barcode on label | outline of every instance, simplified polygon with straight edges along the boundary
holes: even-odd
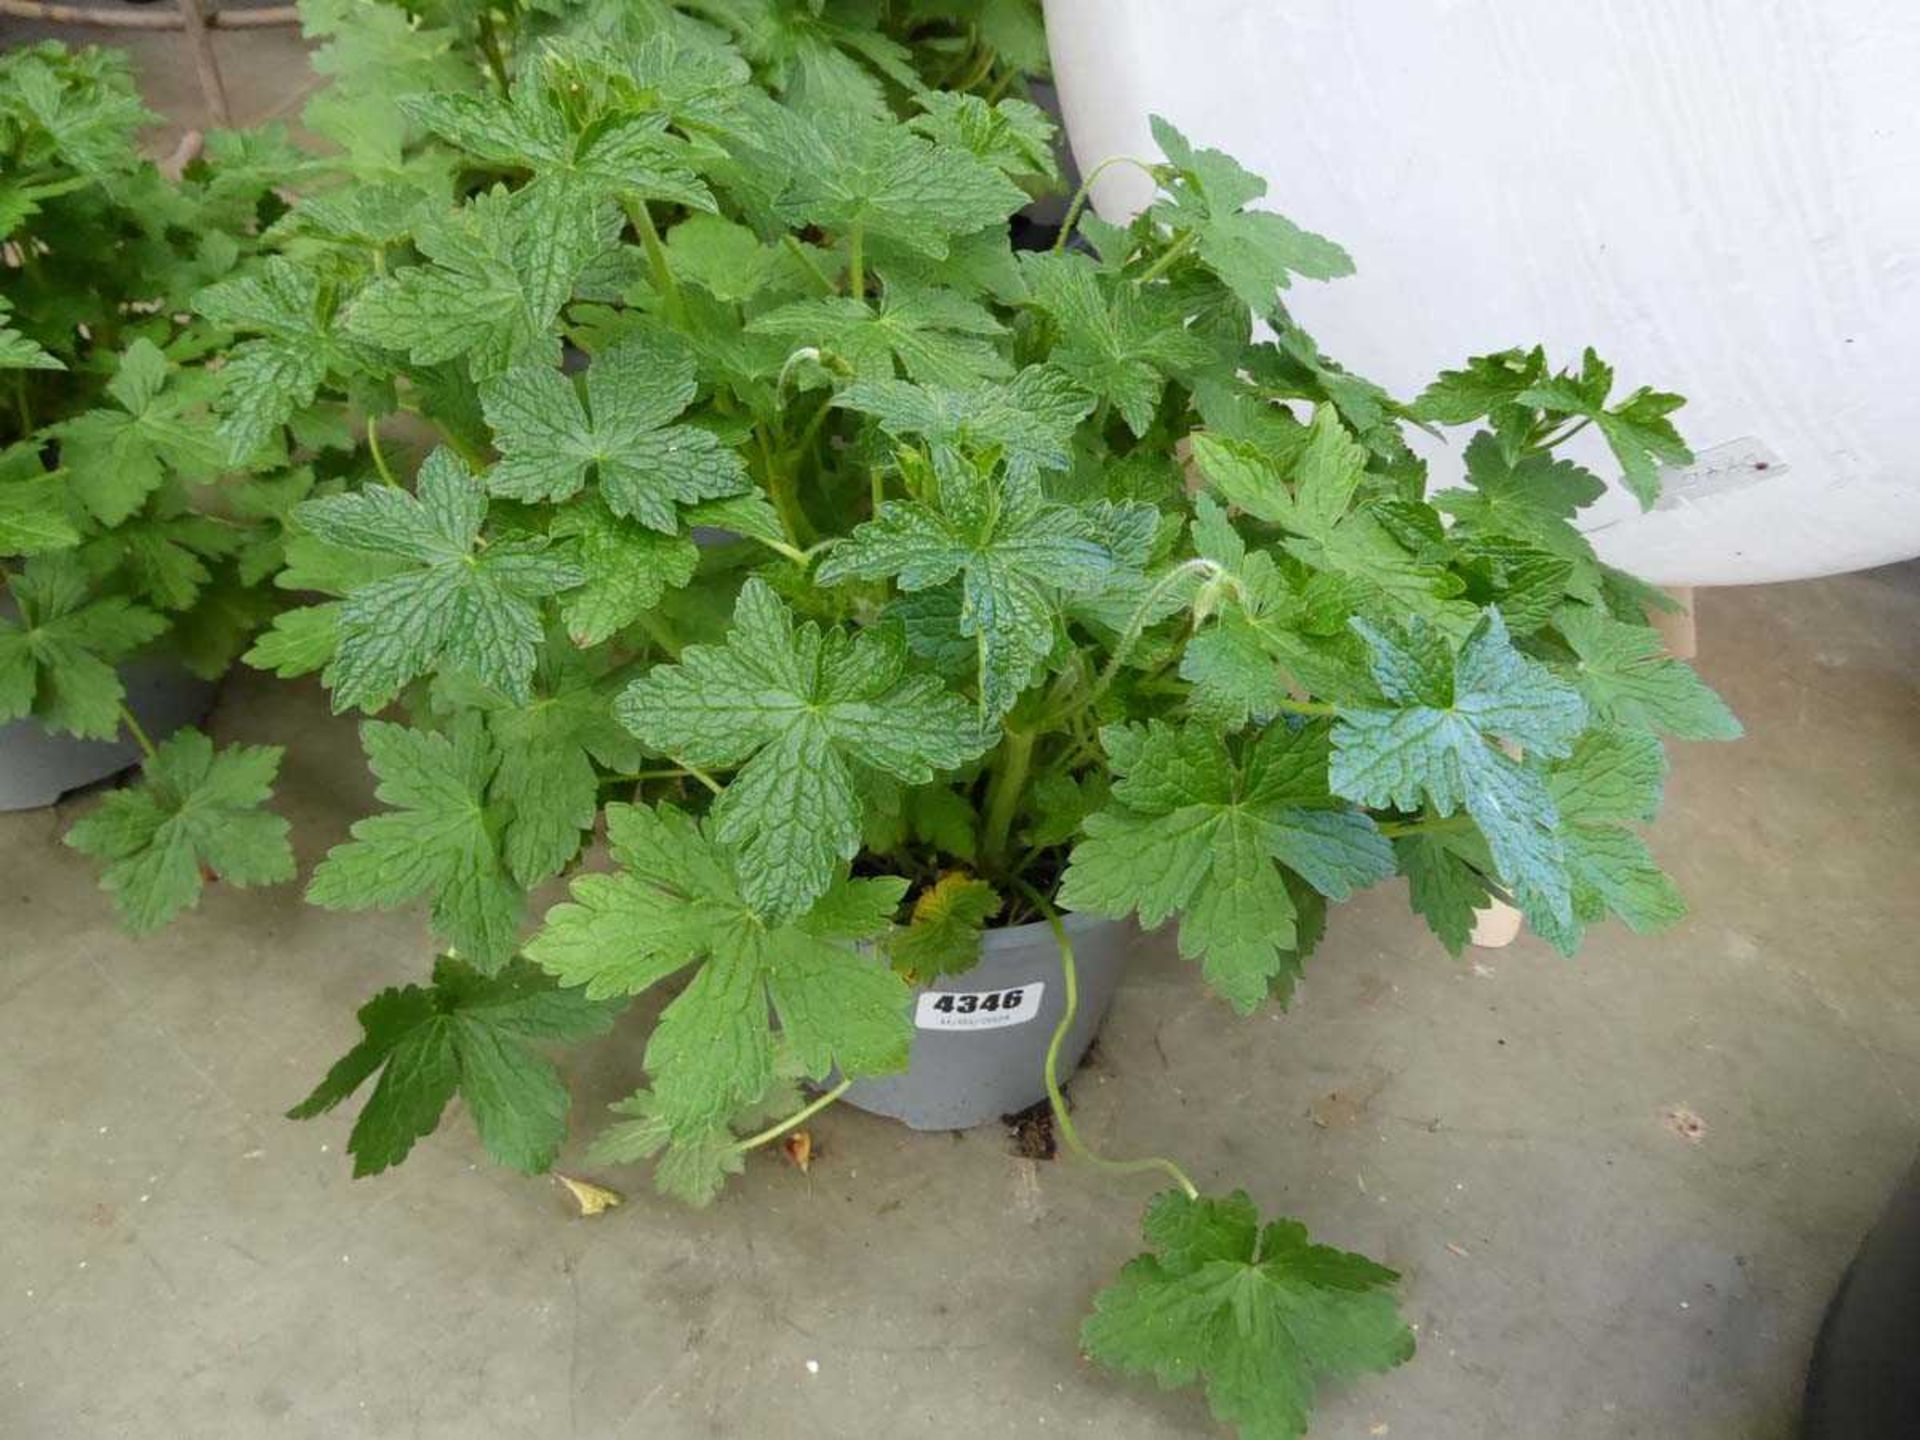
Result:
[[[1022,1024],[1037,1016],[1045,982],[1036,981],[1018,986],[980,992],[928,992],[920,995],[916,1008],[916,1024],[919,1029],[942,1030],[982,1030]]]

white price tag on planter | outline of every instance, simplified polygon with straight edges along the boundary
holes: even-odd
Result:
[[[1024,1023],[1036,1017],[1045,987],[1044,982],[1034,981],[1023,985],[981,992],[926,992],[919,996],[916,1008],[917,1028],[932,1030],[979,1030],[1008,1027]]]

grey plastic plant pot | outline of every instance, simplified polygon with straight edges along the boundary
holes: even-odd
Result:
[[[1050,926],[1042,922],[986,932],[978,965],[963,975],[947,976],[914,992],[914,1046],[909,1068],[900,1074],[858,1081],[845,1093],[844,1102],[862,1110],[895,1118],[917,1130],[950,1130],[976,1126],[1025,1109],[1045,1099],[1044,1064],[1049,1041],[1066,1005],[1059,949]],[[1059,1069],[1062,1082],[1078,1067],[1104,1017],[1118,985],[1133,936],[1131,923],[1072,913],[1062,918],[1074,950],[1079,994],[1076,1018],[1062,1046]]]
[[[28,718],[0,725],[0,813],[49,806],[67,792],[106,778],[139,763],[139,746],[128,736],[109,741],[85,740],[47,730],[36,719]],[[193,675],[174,659],[154,657],[131,661],[118,668],[129,706],[151,738],[157,742],[182,726],[197,723],[210,711],[218,686]]]

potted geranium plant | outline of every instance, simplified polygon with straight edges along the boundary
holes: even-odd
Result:
[[[146,115],[121,53],[41,44],[0,55],[0,147],[11,157],[0,215],[0,381],[8,390],[0,425],[0,808],[30,807],[137,763],[144,777],[74,829],[71,842],[107,860],[106,880],[132,929],[151,929],[195,901],[207,873],[241,885],[292,877],[285,821],[261,810],[280,757],[276,747],[216,748],[195,728],[218,680],[276,608],[267,581],[280,567],[281,516],[302,496],[328,484],[309,463],[325,447],[350,448],[324,409],[306,412],[299,438],[260,435],[235,449],[213,433],[208,408],[220,389],[246,374],[205,363],[229,338],[217,322],[192,313],[192,297],[242,263],[281,208],[273,187],[298,177],[305,163],[280,130],[213,134],[182,175],[165,175],[136,148]]]
[[[308,897],[336,910],[425,902],[444,950],[428,977],[369,999],[359,1040],[293,1113],[322,1113],[372,1083],[349,1142],[358,1175],[399,1163],[459,1096],[496,1159],[545,1170],[567,1135],[568,1092],[538,1045],[600,1035],[635,994],[673,987],[640,1060],[647,1076],[594,1151],[606,1163],[652,1157],[659,1188],[700,1203],[761,1147],[855,1087],[907,1070],[927,1040],[1032,1040],[1025,1082],[1082,1152],[1062,1091],[1084,954],[1128,919],[1166,923],[1232,1012],[1286,1001],[1337,900],[1398,873],[1446,946],[1460,949],[1477,905],[1508,896],[1562,949],[1610,912],[1639,927],[1675,919],[1680,901],[1630,827],[1653,812],[1664,769],[1658,734],[1731,735],[1732,717],[1643,623],[1650,592],[1603,566],[1569,522],[1602,485],[1552,447],[1593,420],[1637,470],[1678,399],[1638,390],[1619,400],[1599,359],[1556,373],[1537,350],[1477,358],[1406,407],[1323,356],[1281,307],[1280,290],[1349,268],[1335,245],[1249,206],[1265,186],[1163,126],[1157,203],[1124,230],[1088,219],[1052,253],[1015,255],[1005,222],[1044,173],[1046,132],[1027,108],[883,88],[886,107],[779,89],[768,57],[653,9],[523,53],[513,83],[398,98],[424,147],[301,202],[275,227],[284,247],[211,293],[209,314],[245,334],[228,364],[295,379],[223,390],[227,435],[270,434],[351,397],[375,415],[366,453],[380,483],[300,503],[288,549],[311,604],[282,613],[251,657],[286,674],[318,672],[339,712],[358,712],[382,807],[315,869]],[[1248,1196],[1203,1197],[1172,1159],[1097,1162],[1171,1179],[1146,1216],[1149,1248],[1096,1300],[1083,1343],[1104,1364],[1206,1388],[1216,1415],[1250,1435],[1300,1434],[1319,1378],[1388,1367],[1412,1353],[1385,1268],[1261,1217]],[[1435,494],[1402,426],[1484,424],[1466,446],[1467,483]],[[1045,995],[974,968],[1027,926],[1053,942]],[[396,407],[431,429],[417,467],[376,423]],[[527,892],[571,871],[571,897],[536,921]],[[1052,1024],[1004,1019],[1045,999]]]

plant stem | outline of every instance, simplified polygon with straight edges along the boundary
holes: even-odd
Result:
[[[763,452],[767,474],[767,489],[786,533],[796,549],[809,545],[815,537],[815,532],[799,501],[796,472],[784,460],[776,459],[763,443]]]
[[[675,766],[640,770],[641,771],[604,774],[600,776],[600,783],[631,783],[636,784],[658,779],[691,778],[693,772],[683,767]]]
[[[381,448],[377,418],[369,416],[366,423],[366,431],[369,449],[379,475],[385,484],[396,489],[402,488],[390,468]]]
[[[479,11],[477,27],[479,45],[497,90],[503,98],[507,96],[510,87],[503,56],[490,13],[485,7]]]
[[[1426,833],[1444,833],[1465,829],[1471,822],[1469,817],[1462,814],[1445,817],[1429,817],[1413,821],[1398,822],[1392,821],[1376,822],[1376,827],[1382,834],[1391,838]]]
[[[1176,239],[1148,269],[1135,279],[1136,285],[1144,285],[1161,276],[1195,244],[1197,239],[1197,231],[1188,231]]]
[[[1013,818],[1023,793],[1030,768],[1036,736],[1032,732],[1008,729],[998,751],[987,793],[982,835],[982,858],[990,864],[997,864],[1005,855]]]
[[[1308,701],[1299,701],[1288,698],[1280,698],[1274,702],[1277,708],[1295,714],[1306,716],[1333,716],[1338,714],[1338,707],[1328,703]]]
[[[130,708],[123,701],[119,707],[119,719],[135,740],[147,761],[152,761],[156,755],[156,748],[144,729]]]
[[[778,1138],[837,1101],[855,1083],[848,1077],[793,1114],[750,1137],[736,1142],[734,1148],[736,1152],[744,1152],[758,1147]]]
[[[1532,448],[1542,451],[1549,451],[1592,423],[1592,416],[1579,419],[1556,434],[1552,434],[1533,443]]]
[[[1064,250],[1089,200],[1093,183],[1108,169],[1119,164],[1132,164],[1157,181],[1153,168],[1148,163],[1129,156],[1110,156],[1097,164],[1087,174],[1072,198],[1061,228],[1052,247],[1055,253]]]
[[[833,294],[836,289],[835,284],[792,233],[788,232],[782,235],[782,242],[818,282],[824,294]]]
[[[1113,1160],[1097,1155],[1081,1138],[1070,1116],[1058,1077],[1059,1055],[1078,1011],[1077,970],[1071,944],[1055,907],[1035,888],[1023,880],[1013,882],[1027,897],[1052,928],[1060,953],[1066,1006],[1051,1036],[1045,1058],[1044,1081],[1056,1129],[1072,1151],[1085,1162],[1112,1173],[1138,1173],[1156,1169],[1170,1176],[1190,1199],[1198,1199],[1198,1189],[1177,1162],[1157,1155],[1133,1160]]]
[[[849,266],[848,279],[849,293],[853,298],[864,300],[864,247],[862,227],[856,224],[849,233]]]
[[[680,318],[683,308],[681,294],[673,274],[658,230],[652,218],[648,202],[643,199],[628,199],[625,208],[646,252],[654,284],[670,316]]]
[[[1152,612],[1166,595],[1190,575],[1206,575],[1211,578],[1225,573],[1216,562],[1200,557],[1194,557],[1172,568],[1153,585],[1136,608],[1093,688],[1079,708],[1093,704],[1110,687],[1126,657],[1137,643],[1152,620]]]
[[[644,611],[636,617],[636,622],[654,644],[658,645],[672,659],[678,660],[681,648],[680,640],[665,617],[653,611]]]
[[[996,52],[990,47],[982,46],[979,59],[959,83],[943,87],[962,92],[969,92],[990,75],[997,58]]]
[[[674,759],[677,765],[689,776],[695,779],[716,796],[722,793],[722,785],[704,770],[676,757],[668,757]]]

